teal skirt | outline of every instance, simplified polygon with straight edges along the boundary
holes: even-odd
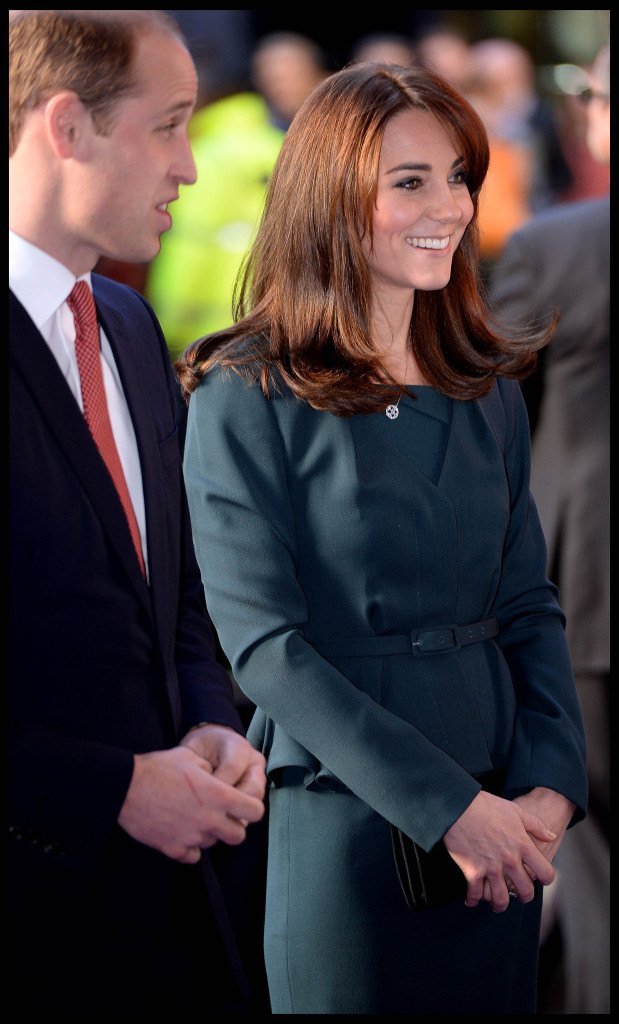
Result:
[[[535,1014],[542,887],[538,884],[535,900],[526,905],[514,900],[504,913],[495,914],[486,902],[469,909],[461,900],[442,908],[415,913],[406,906],[395,868],[388,823],[346,789],[306,788],[300,769],[284,769],[278,786],[269,791],[269,846],[265,930],[265,957],[273,1013],[362,1014],[397,1013]]]

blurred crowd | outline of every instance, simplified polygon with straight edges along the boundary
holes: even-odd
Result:
[[[162,324],[173,360],[199,336],[227,326],[233,318],[235,281],[259,222],[270,175],[288,126],[308,94],[334,69],[317,41],[290,31],[264,35],[252,48],[249,80],[236,73],[212,82],[205,73],[201,101],[190,127],[198,175],[197,185],[182,191],[172,210],[175,229],[164,235],[160,254],[147,266],[101,262],[98,271],[132,285],[150,300]],[[356,39],[347,61],[386,61],[401,64],[421,63],[447,77],[481,114],[489,134],[491,159],[480,207],[480,242],[487,284],[509,306],[503,258],[514,235],[548,211],[605,197],[609,188],[609,156],[593,152],[588,135],[591,97],[609,98],[610,78],[600,85],[591,66],[582,66],[579,88],[544,87],[532,54],[519,42],[503,36],[472,41],[451,28],[433,28],[414,39],[395,33],[376,33]],[[546,901],[540,976],[540,1012],[608,1012],[607,920],[597,908],[601,936],[588,955],[589,967],[566,961],[566,947],[587,917],[572,912],[567,924],[558,909],[559,896],[550,890]],[[564,286],[575,286],[580,312],[576,320],[584,345],[588,322],[599,316],[604,323],[598,350],[588,350],[586,360],[597,360],[598,374],[608,381],[607,292],[604,272],[597,295],[602,309],[587,309],[588,297],[568,275],[579,273],[577,268],[565,268]],[[589,862],[585,851],[576,875],[564,873],[576,890],[588,872],[601,871],[597,897],[604,908],[608,895],[608,856],[602,839],[601,869]],[[585,993],[578,1005],[568,1003],[569,971],[574,970],[594,976],[597,994]],[[536,426],[541,372],[525,388],[533,434]],[[530,281],[519,312],[534,312],[536,281]],[[601,751],[601,787],[608,789],[604,741],[594,740],[597,752]],[[598,435],[592,439],[600,451],[607,442],[607,424],[603,412]],[[609,668],[603,660],[594,668],[598,677],[608,680]],[[587,246],[587,206],[580,243]],[[589,370],[575,362],[578,379]],[[586,399],[604,409],[594,394]],[[579,346],[580,335],[565,344]],[[602,476],[609,471],[603,456]],[[584,947],[588,940],[581,932],[579,940]],[[542,454],[553,460],[551,447]],[[557,888],[562,884],[559,863]],[[599,252],[605,253],[604,234]],[[517,281],[515,269],[508,280]],[[547,253],[552,264],[557,254]]]

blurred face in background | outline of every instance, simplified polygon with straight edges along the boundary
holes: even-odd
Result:
[[[466,94],[474,74],[474,66],[470,47],[467,41],[456,33],[439,30],[426,34],[418,43],[416,49],[417,56],[425,66],[439,73],[449,81],[460,91]]]
[[[588,147],[594,159],[601,164],[606,165],[610,163],[610,78],[609,55],[606,47],[598,56],[593,66],[590,78],[590,85],[591,93],[587,105],[587,122],[586,137]]]
[[[283,39],[266,42],[255,51],[252,62],[252,72],[255,85],[275,114],[285,123],[289,123],[305,99],[314,88],[326,75],[324,68],[319,63],[311,42]]]

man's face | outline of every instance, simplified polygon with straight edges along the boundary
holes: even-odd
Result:
[[[150,31],[138,42],[136,66],[140,88],[137,94],[122,99],[113,111],[111,127],[107,135],[98,135],[89,117],[83,158],[75,167],[70,208],[65,217],[72,268],[77,274],[93,267],[100,256],[127,262],[148,262],[159,252],[161,234],[173,225],[167,206],[178,197],[179,185],[196,181],[196,171],[187,136],[187,125],[194,108],[197,90],[196,72],[190,55],[180,41],[164,33]]]

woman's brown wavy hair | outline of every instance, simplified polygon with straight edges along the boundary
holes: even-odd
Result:
[[[235,321],[229,328],[195,341],[175,364],[186,398],[216,363],[259,378],[265,395],[281,383],[316,408],[344,416],[382,409],[402,392],[402,385],[385,376],[380,353],[370,337],[372,284],[360,239],[367,233],[371,240],[381,142],[388,119],[410,108],[433,112],[451,136],[458,153],[463,156],[475,213],[454,256],[449,284],[438,291],[416,291],[410,330],[411,347],[424,379],[445,394],[463,400],[487,394],[496,375],[520,378],[534,370],[537,350],[548,340],[550,329],[504,336],[492,322],[479,272],[477,205],[490,158],[485,127],[472,106],[444,80],[428,70],[377,63],[354,64],[330,76],[313,91],[296,115],[286,135],[271,180],[257,237],[238,279],[235,294]]]

